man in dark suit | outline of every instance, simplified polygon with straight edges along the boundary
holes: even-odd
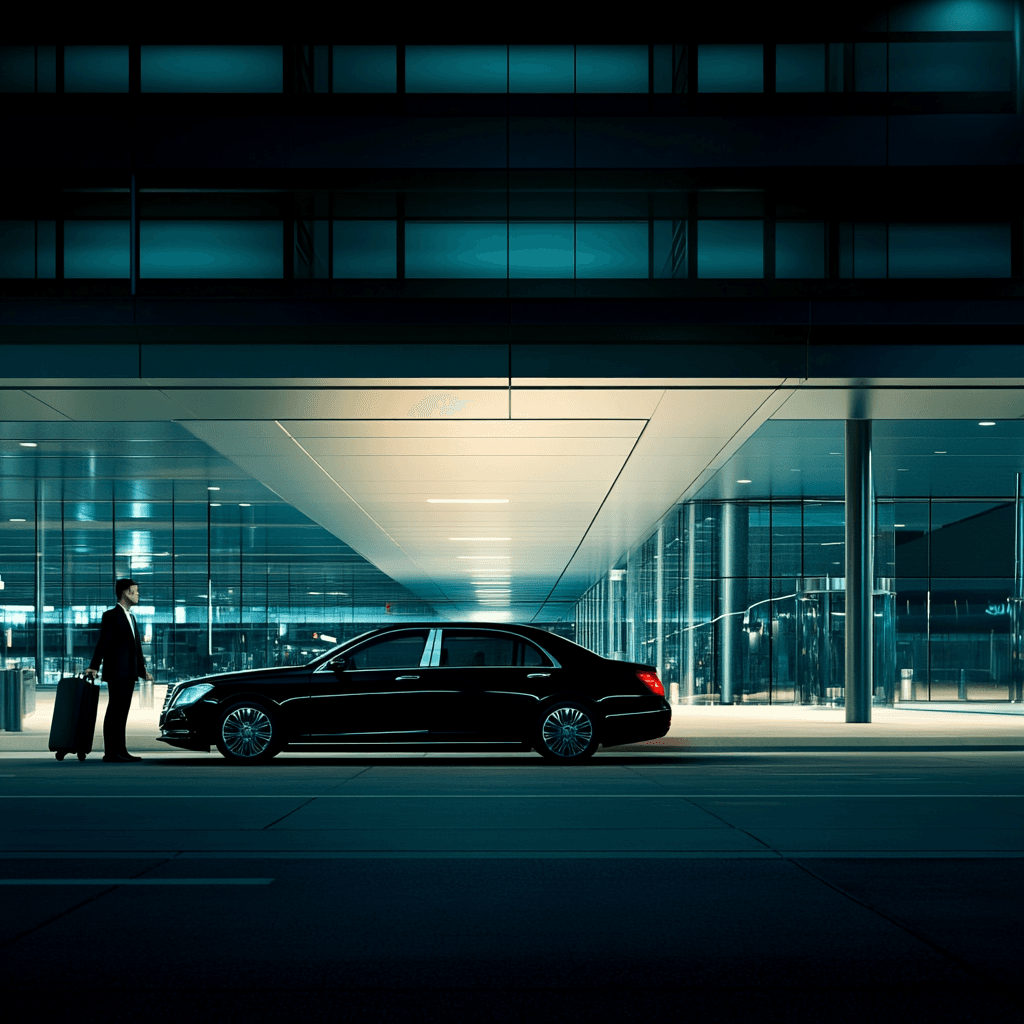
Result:
[[[132,695],[138,678],[152,679],[144,662],[139,629],[129,609],[139,603],[138,583],[130,578],[116,580],[115,587],[118,604],[103,614],[99,639],[87,675],[94,679],[102,660],[103,667],[102,678],[107,683],[108,703],[103,725],[104,752],[103,761],[109,763],[129,763],[143,760],[126,752],[125,728]]]

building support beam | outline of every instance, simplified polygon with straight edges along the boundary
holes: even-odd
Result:
[[[873,544],[873,513],[874,509],[871,460],[871,420],[847,420],[845,424],[845,540],[846,566],[845,589],[845,697],[846,721],[852,723],[870,723],[873,688],[873,591],[874,587]]]

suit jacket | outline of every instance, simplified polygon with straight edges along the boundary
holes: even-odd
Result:
[[[132,628],[120,606],[116,606],[103,613],[99,639],[90,666],[94,670],[99,668],[101,660],[103,664],[102,678],[106,681],[135,681],[147,671],[142,651],[140,633]]]

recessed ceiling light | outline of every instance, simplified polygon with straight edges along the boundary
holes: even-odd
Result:
[[[239,507],[251,507],[251,503],[239,503]]]
[[[898,468],[896,472],[909,472],[909,469],[902,468]]]
[[[938,451],[938,450],[933,453],[938,454],[946,454],[949,452],[945,451]]]
[[[752,482],[751,480],[747,479],[738,479],[736,482],[739,484],[748,484]]]
[[[208,486],[208,491],[219,491],[221,488],[218,486]]]
[[[904,524],[896,523],[898,524],[894,524],[894,528],[905,528],[905,524]]]
[[[509,541],[510,537],[450,537],[449,541]]]
[[[221,503],[210,503],[210,507],[221,507]]]
[[[20,442],[19,445],[23,447],[38,447],[37,443],[33,442]]]
[[[790,469],[790,472],[794,473],[798,473],[802,471],[801,470],[797,468],[794,468]]]
[[[988,426],[992,426],[996,425],[995,421],[980,421],[978,425],[987,427]]]
[[[12,522],[26,522],[27,520],[23,518],[13,518],[9,520]]]
[[[843,453],[839,452],[831,452],[828,454],[833,455],[840,455]]]
[[[480,504],[495,503],[508,503],[510,499],[461,499],[449,498],[447,499],[426,499],[428,503],[475,503]]]

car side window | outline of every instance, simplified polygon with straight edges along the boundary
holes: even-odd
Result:
[[[548,666],[549,662],[539,649],[524,640],[519,640],[520,652],[519,665],[530,667]]]
[[[344,669],[347,671],[373,669],[395,669],[419,667],[428,635],[425,630],[396,635],[391,634],[370,642],[353,652],[347,652],[339,657],[345,659]]]
[[[440,658],[440,665],[454,668],[510,666],[514,665],[514,639],[510,634],[492,633],[481,631],[454,631],[444,630]]]

